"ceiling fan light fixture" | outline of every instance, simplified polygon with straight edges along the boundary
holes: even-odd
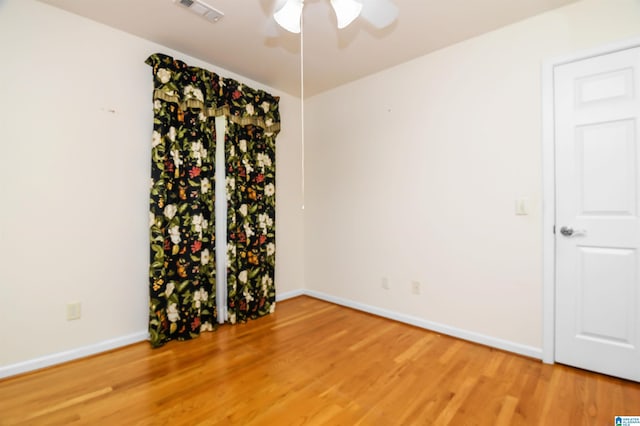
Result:
[[[279,10],[275,12],[273,16],[275,20],[281,27],[290,32],[295,33],[301,33],[301,21],[303,5],[303,0],[287,0],[285,4]]]
[[[331,0],[331,4],[335,12],[337,19],[337,25],[339,29],[344,28],[354,21],[360,14],[362,10],[363,5],[355,0]]]

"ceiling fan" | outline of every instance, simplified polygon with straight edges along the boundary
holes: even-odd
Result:
[[[391,24],[398,17],[398,7],[390,0],[329,0],[337,18],[337,27],[341,29],[347,26],[360,16],[369,22],[375,27],[381,29]],[[275,20],[281,27],[290,32],[295,33],[301,33],[301,23],[304,0],[286,0],[283,6],[276,11],[273,16]]]

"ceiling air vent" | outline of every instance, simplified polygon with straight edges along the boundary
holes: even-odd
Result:
[[[173,0],[178,4],[203,17],[210,21],[215,22],[219,21],[224,15],[224,13],[205,3],[199,0]]]

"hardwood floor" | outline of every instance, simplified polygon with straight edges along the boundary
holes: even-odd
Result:
[[[477,345],[306,297],[280,302],[274,315],[242,325],[226,326],[188,342],[173,342],[155,351],[146,342],[41,371],[0,381],[0,424],[177,425],[449,425],[614,425],[614,415],[640,415],[640,384],[617,379],[559,365],[549,366],[538,361]]]

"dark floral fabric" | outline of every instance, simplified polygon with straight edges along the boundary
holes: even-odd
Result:
[[[175,62],[152,61],[154,68],[154,84],[166,93],[182,96],[182,102],[176,102],[168,96],[154,98],[154,122],[152,140],[152,182],[150,200],[150,227],[151,249],[150,280],[150,338],[152,346],[160,346],[172,339],[184,340],[197,336],[201,330],[211,329],[216,325],[215,280],[214,200],[215,152],[214,118],[209,116],[195,103],[188,105],[190,100],[201,101],[208,85],[208,74]]]
[[[228,197],[229,223],[245,225],[251,223],[241,242],[236,232],[229,240],[227,252],[240,253],[239,260],[229,255],[229,303],[230,322],[242,321],[272,312],[275,306],[275,289],[273,281],[275,250],[274,208],[275,204],[275,137],[280,127],[278,99],[263,91],[251,89],[232,79],[225,79],[212,72],[187,65],[166,55],[154,54],[145,62],[153,68],[154,86],[154,114],[150,203],[150,312],[149,331],[152,346],[157,347],[173,339],[183,340],[195,337],[202,331],[214,329],[217,322],[214,209],[215,143],[215,116],[227,116],[226,154],[228,164],[227,189],[231,180],[241,182]],[[243,154],[239,159],[229,154],[235,145]],[[251,210],[251,216],[242,213]]]
[[[234,323],[253,319],[275,311],[275,290],[274,283],[275,261],[275,134],[252,125],[242,126],[232,123],[228,125],[225,141],[226,173],[226,187],[228,204],[235,207],[228,210],[227,234],[227,277],[229,322]]]

